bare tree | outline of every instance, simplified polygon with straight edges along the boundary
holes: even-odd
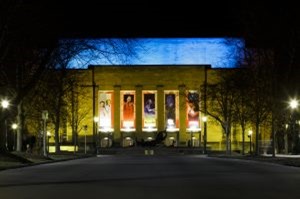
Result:
[[[244,156],[245,152],[245,134],[246,126],[249,125],[250,119],[251,119],[251,115],[249,107],[249,98],[250,100],[248,93],[251,88],[249,82],[248,70],[245,68],[239,68],[241,69],[236,69],[236,71],[233,77],[234,85],[233,89],[234,89],[235,94],[234,101],[234,116],[233,118],[235,123],[239,124],[241,128],[242,132],[242,153]]]
[[[32,98],[43,96],[41,103],[43,107],[41,110],[48,110],[51,121],[54,125],[55,142],[56,152],[59,152],[60,146],[60,130],[63,121],[71,121],[73,134],[73,142],[75,142],[79,124],[86,115],[86,111],[80,112],[79,114],[79,104],[83,98],[82,96],[83,92],[78,90],[80,86],[78,86],[83,77],[79,77],[76,70],[72,72],[71,68],[76,66],[75,62],[81,66],[83,66],[96,59],[104,59],[112,63],[116,61],[126,62],[128,58],[136,55],[134,49],[139,44],[138,41],[131,39],[107,39],[92,40],[82,39],[67,39],[58,41],[58,46],[52,52],[51,59],[49,60],[48,67],[39,78],[39,83],[36,84],[34,96],[29,96]]]
[[[72,128],[72,141],[75,147],[78,143],[78,135],[82,129],[82,128],[79,127],[83,125],[81,125],[83,120],[85,119],[89,112],[89,107],[88,109],[86,105],[89,101],[90,100],[87,96],[87,91],[86,87],[82,87],[82,85],[80,85],[82,79],[84,75],[80,74],[76,70],[74,71],[70,71],[69,73],[70,79],[69,83],[70,87],[66,95],[67,109],[67,119],[68,123]]]
[[[1,94],[7,97],[12,105],[10,110],[16,108],[18,111],[18,120],[20,128],[18,130],[17,149],[21,150],[22,137],[21,135],[22,127],[24,127],[23,100],[34,86],[38,80],[38,78],[46,67],[56,43],[53,38],[47,37],[47,40],[41,40],[37,35],[43,30],[36,28],[40,25],[34,18],[34,12],[29,5],[22,1],[18,0],[9,1],[3,0],[0,5],[1,12],[0,29],[0,50],[1,86]],[[54,42],[50,45],[49,45],[48,41]],[[28,16],[28,12],[33,14]]]
[[[209,83],[205,86],[207,86],[207,93],[206,97],[207,103],[207,114],[216,120],[221,126],[223,130],[225,135],[226,149],[226,153],[229,154],[231,153],[231,142],[230,138],[231,132],[231,127],[233,122],[234,104],[234,99],[235,95],[234,90],[234,84],[231,77],[233,70],[227,69],[219,69],[216,73],[216,81],[213,83]]]
[[[245,50],[242,50],[247,61],[239,65],[249,68],[253,86],[259,86],[260,89],[256,88],[253,92],[257,97],[253,97],[252,109],[255,101],[257,105],[263,99],[268,103],[270,103],[268,108],[261,107],[264,111],[256,106],[256,127],[260,120],[266,118],[266,110],[271,111],[269,117],[272,128],[273,157],[275,154],[275,134],[277,132],[283,135],[282,131],[286,122],[283,122],[287,111],[287,105],[285,102],[291,97],[295,97],[299,94],[298,81],[300,77],[299,67],[300,61],[299,41],[300,37],[299,26],[299,13],[296,4],[291,2],[285,2],[278,6],[270,7],[268,3],[253,3],[249,1],[242,4],[239,19],[244,28],[242,35],[247,44]],[[259,93],[264,94],[268,94],[265,99],[261,95],[261,99],[257,96]],[[268,89],[265,93],[262,89]],[[261,104],[260,106],[265,106]]]
[[[24,108],[24,99],[28,97],[36,87],[40,86],[40,80],[46,77],[50,69],[60,70],[64,79],[63,71],[69,69],[71,59],[88,64],[90,60],[96,57],[106,60],[111,63],[120,59],[126,62],[129,57],[135,53],[134,39],[112,39],[90,40],[77,39],[69,40],[59,40],[58,34],[49,29],[52,27],[43,20],[45,16],[40,14],[40,7],[46,6],[41,3],[28,2],[17,0],[8,1],[4,0],[0,5],[1,12],[0,23],[0,74],[1,96],[7,96],[18,112],[17,116],[19,125],[17,136],[17,150],[22,150],[22,132],[25,122],[25,114],[31,115],[24,112],[29,110]],[[58,103],[64,102],[60,98],[64,98],[62,92]],[[59,127],[59,118],[56,123]],[[56,132],[60,128],[56,127]],[[93,56],[85,56],[88,54]],[[58,110],[55,114],[59,114]]]

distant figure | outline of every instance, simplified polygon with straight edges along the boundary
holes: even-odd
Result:
[[[31,153],[31,149],[30,144],[27,144],[26,147],[26,153]]]
[[[174,147],[175,147],[175,143],[176,143],[174,139],[172,140],[172,144],[169,146]]]

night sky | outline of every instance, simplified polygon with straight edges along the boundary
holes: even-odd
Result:
[[[51,1],[54,14],[59,14],[66,27],[66,31],[80,34],[84,32],[92,35],[109,36],[138,36],[142,37],[155,36],[159,37],[180,36],[187,37],[208,36],[231,35],[241,35],[245,29],[245,23],[258,23],[250,25],[256,25],[263,32],[269,33],[281,23],[285,23],[285,25],[292,25],[293,21],[299,20],[296,15],[296,7],[291,3],[282,2],[278,3],[269,1],[242,1],[238,3],[235,1],[218,1],[214,0],[206,1],[195,1],[187,0],[179,2],[173,1],[145,1],[137,1],[138,3],[131,1],[119,1],[111,0],[106,3],[102,1],[90,1],[91,3],[86,3],[87,1],[81,1],[85,3],[76,3],[73,1],[68,1],[72,3],[64,3]]]
[[[288,1],[281,2],[269,1],[219,1],[213,0],[196,2],[191,0],[187,0],[179,2],[171,1],[136,1],[128,0],[124,1],[108,0],[110,1],[80,0],[75,1],[67,0],[26,0],[19,9],[16,15],[16,21],[19,31],[32,37],[40,38],[51,37],[115,37],[222,37],[246,37],[247,40],[251,41],[254,34],[257,42],[269,44],[281,37],[285,37],[287,30],[291,27],[295,28],[299,31],[299,21],[300,17],[298,13],[296,3],[292,3]]]
[[[208,36],[231,35],[235,35],[239,33],[240,26],[235,14],[233,14],[234,7],[229,4],[224,4],[224,6],[215,6],[218,4],[200,3],[193,1],[184,4],[175,2],[162,4],[157,2],[143,1],[140,3],[132,3],[125,1],[127,3],[118,3],[114,2],[108,3],[96,3],[88,4],[72,3],[68,11],[67,17],[63,12],[64,17],[65,27],[68,34],[113,37],[191,37]],[[64,7],[69,7],[65,3]]]

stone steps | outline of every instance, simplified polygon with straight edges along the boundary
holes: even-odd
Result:
[[[203,149],[201,148],[188,148],[174,147],[170,148],[164,147],[130,147],[126,148],[98,148],[98,150],[97,154],[102,155],[177,155],[196,154],[203,154]]]

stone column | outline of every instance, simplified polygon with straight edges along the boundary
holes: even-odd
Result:
[[[120,130],[120,97],[120,92],[121,86],[117,85],[115,85],[114,88],[114,121],[114,138],[113,138],[115,142],[120,143],[122,142],[122,136]]]
[[[186,146],[186,143],[188,139],[188,137],[186,133],[186,89],[185,85],[180,85],[178,86],[179,92],[179,125],[180,123],[179,130],[179,146],[183,145]]]
[[[164,130],[166,126],[165,123],[165,119],[164,102],[164,93],[163,86],[161,85],[157,85],[157,109],[156,107],[157,115],[157,125],[158,131],[162,131]]]
[[[138,134],[142,133],[142,109],[143,111],[142,106],[142,87],[143,89],[142,85],[136,85],[136,91],[135,108],[136,106],[135,114],[136,130],[136,134]]]

